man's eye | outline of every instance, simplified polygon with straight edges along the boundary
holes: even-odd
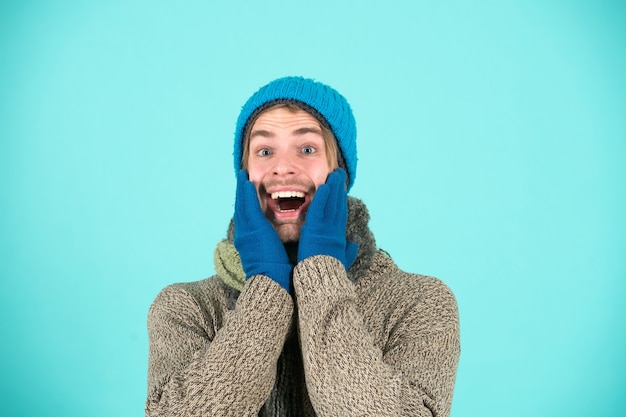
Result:
[[[307,154],[312,154],[316,151],[314,147],[310,146],[305,146],[307,147],[303,147],[302,152],[302,153]]]
[[[256,153],[260,156],[267,156],[271,155],[271,151],[272,150],[265,148],[260,150]]]

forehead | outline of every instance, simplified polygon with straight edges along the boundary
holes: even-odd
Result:
[[[269,109],[262,112],[255,120],[251,128],[251,134],[256,130],[277,129],[297,129],[305,126],[310,127],[314,126],[318,128],[321,127],[319,122],[315,117],[305,110],[290,108],[283,106]]]

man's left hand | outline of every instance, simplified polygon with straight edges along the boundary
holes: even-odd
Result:
[[[346,230],[348,214],[346,185],[346,171],[340,168],[331,173],[324,184],[318,187],[307,213],[305,223],[301,229],[298,252],[298,262],[315,255],[326,255],[334,257],[341,261],[347,271],[356,258],[358,248],[358,244],[346,241]]]

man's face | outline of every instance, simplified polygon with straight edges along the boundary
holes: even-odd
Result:
[[[331,170],[326,153],[326,149],[319,122],[308,112],[301,110],[295,112],[286,108],[276,108],[265,111],[257,118],[250,131],[248,169],[249,179],[256,187],[262,211],[274,227],[282,242],[294,242],[299,240],[301,227],[304,223],[307,210],[317,187],[325,182]]]

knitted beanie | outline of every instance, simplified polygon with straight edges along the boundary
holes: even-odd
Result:
[[[243,139],[252,122],[259,113],[277,103],[292,103],[297,105],[310,113],[331,130],[335,137],[341,154],[339,156],[340,165],[344,165],[348,175],[347,189],[349,190],[355,181],[357,161],[356,140],[356,123],[350,105],[342,95],[329,86],[313,80],[300,77],[285,77],[273,81],[262,87],[250,97],[243,107],[237,121],[235,134],[234,155],[235,172],[241,169]]]

